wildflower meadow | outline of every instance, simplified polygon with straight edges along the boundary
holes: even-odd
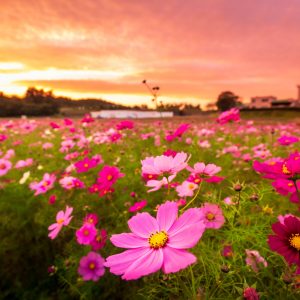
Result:
[[[89,114],[81,119],[52,119],[48,118],[0,120],[0,197],[1,231],[0,248],[1,299],[250,299],[300,299],[300,124],[294,121],[270,121],[244,120],[236,108],[209,120],[182,118],[154,120],[109,120],[93,119]]]

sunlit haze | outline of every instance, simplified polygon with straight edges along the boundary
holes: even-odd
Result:
[[[187,102],[204,106],[210,102],[214,102],[221,91],[231,90],[247,102],[251,96],[273,95],[282,98],[296,98],[296,85],[300,83],[300,0],[222,0],[206,1],[190,0],[150,1],[138,0],[126,1],[112,0],[108,1],[94,0],[1,0],[0,5],[0,16],[1,20],[0,33],[0,90],[8,94],[23,95],[29,85],[54,90],[55,95],[63,95],[75,98],[100,98],[129,105],[138,104],[151,104],[151,96],[141,81],[146,78],[150,85],[160,86],[160,99],[164,102]]]

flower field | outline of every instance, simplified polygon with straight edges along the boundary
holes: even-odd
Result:
[[[215,120],[199,122],[194,120],[174,119],[147,121],[94,120],[88,114],[82,119],[28,119],[0,120],[0,197],[1,231],[0,248],[1,299],[300,299],[300,154],[299,149],[300,125],[295,122],[261,122],[241,120],[238,110],[233,109],[222,114]]]

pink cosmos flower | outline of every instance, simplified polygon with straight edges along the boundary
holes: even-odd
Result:
[[[188,157],[186,153],[182,152],[178,153],[173,157],[171,156],[160,155],[162,156],[152,157],[148,157],[142,161],[142,173],[145,174],[162,175],[165,173],[171,174],[173,175],[186,168],[187,164],[187,161]]]
[[[12,149],[8,149],[5,154],[2,158],[8,160],[9,160],[15,156],[15,151]]]
[[[48,200],[48,203],[51,205],[55,204],[56,200],[56,195],[51,195]]]
[[[165,139],[169,142],[173,141],[174,139],[179,138],[190,128],[190,124],[181,124],[175,131],[173,134],[170,134],[165,137]]]
[[[224,178],[225,177],[216,176],[214,175],[221,171],[221,167],[217,166],[214,164],[209,164],[205,165],[203,162],[194,164],[194,168],[187,166],[187,170],[191,172],[191,176],[187,180],[198,184],[202,179],[208,182],[213,183],[217,183],[223,180]]]
[[[248,287],[244,289],[243,294],[243,298],[246,300],[259,300],[260,298],[260,297],[255,288],[251,287]]]
[[[143,200],[139,202],[135,202],[134,205],[131,206],[128,211],[132,213],[135,212],[136,212],[143,209],[147,204],[147,201],[145,200]]]
[[[232,201],[231,197],[227,197],[225,198],[224,198],[223,202],[228,205],[236,205],[237,203],[233,201]]]
[[[176,189],[177,192],[179,197],[192,197],[194,195],[194,191],[198,188],[198,185],[192,182],[186,181],[185,180],[182,184],[177,186]]]
[[[66,208],[65,212],[63,211],[59,211],[56,216],[56,223],[53,224],[48,227],[48,230],[51,231],[48,236],[52,239],[56,238],[56,237],[62,228],[63,226],[67,226],[70,222],[72,218],[71,213],[72,215],[73,208],[71,207],[66,206]]]
[[[78,179],[74,177],[70,176],[66,176],[59,180],[60,185],[64,188],[68,190],[75,188],[84,188],[84,183]]]
[[[57,123],[53,122],[50,122],[49,124],[52,128],[53,129],[59,129],[60,127]]]
[[[155,157],[148,157],[142,161],[142,174],[150,174],[154,176],[165,176],[160,180],[153,179],[147,182],[147,186],[154,188],[148,191],[149,192],[154,191],[159,189],[163,186],[171,182],[175,178],[177,173],[186,168],[188,158],[186,153],[180,152],[173,157],[171,156],[167,156],[163,155]]]
[[[94,224],[86,223],[84,223],[82,227],[76,231],[76,235],[77,241],[78,243],[84,245],[88,245],[93,241],[97,234],[97,231]]]
[[[117,130],[132,129],[134,128],[134,124],[133,122],[128,120],[123,120],[125,121],[122,121],[116,125],[116,128]]]
[[[236,122],[240,121],[240,117],[239,110],[237,108],[233,108],[231,109],[226,111],[220,114],[220,115],[217,120],[218,123],[222,125],[232,121],[232,122]]]
[[[15,168],[18,169],[26,167],[31,166],[33,162],[33,159],[31,158],[29,158],[25,160],[20,160],[15,164]]]
[[[222,227],[225,221],[222,210],[219,206],[220,205],[208,203],[204,203],[204,205],[199,209],[202,214],[202,218],[201,219],[203,220],[206,227],[207,228],[218,229]]]
[[[0,176],[3,176],[7,174],[8,172],[12,167],[12,163],[8,160],[4,159],[0,159]]]
[[[205,229],[204,223],[200,220],[201,216],[199,209],[195,208],[188,209],[178,219],[178,207],[176,202],[168,202],[159,206],[156,219],[147,213],[139,213],[128,221],[129,227],[133,233],[125,233],[113,235],[110,240],[115,246],[129,249],[119,254],[113,255],[107,258],[105,266],[110,268],[111,272],[116,275],[122,275],[122,279],[129,280],[137,279],[141,277],[155,272],[162,268],[163,272],[167,274],[176,272],[187,267],[196,261],[196,257],[185,249],[194,247],[201,237]]]
[[[267,267],[268,264],[267,264],[266,260],[262,257],[258,251],[254,250],[252,250],[246,249],[245,251],[247,256],[246,259],[246,264],[250,266],[254,272],[258,272],[259,270],[259,266],[262,266]]]
[[[46,193],[48,190],[52,189],[56,180],[56,176],[53,174],[45,173],[42,180],[39,182],[32,182],[30,185],[30,189],[35,191],[35,193],[34,195],[36,196],[40,194]]]
[[[92,213],[88,214],[84,219],[84,223],[87,224],[93,224],[95,227],[99,221],[99,219],[97,215],[98,214]]]
[[[85,157],[84,159],[79,161],[75,163],[74,164],[74,165],[76,169],[77,173],[81,173],[89,171],[92,167],[93,168],[97,166],[97,164],[96,160]]]
[[[151,180],[147,181],[146,185],[147,187],[151,187],[151,189],[147,191],[148,193],[151,192],[159,190],[160,188],[168,184],[168,182],[167,178],[164,177],[160,180]],[[169,180],[174,178],[171,176],[170,175]]]
[[[284,135],[277,139],[277,141],[281,144],[279,145],[287,146],[298,142],[299,140],[299,138],[294,136],[286,136]]]
[[[97,282],[100,277],[104,275],[105,272],[104,263],[105,260],[102,258],[100,254],[93,252],[89,252],[86,256],[82,257],[79,264],[78,272],[82,277],[84,281],[86,281],[91,280]]]
[[[199,140],[198,143],[199,147],[202,148],[210,148],[211,146],[210,142],[207,140]]]
[[[7,135],[1,134],[0,135],[0,142],[2,142],[6,140],[7,139]]]
[[[93,251],[97,251],[101,249],[105,246],[107,238],[107,233],[105,229],[97,230],[97,234],[95,238],[91,241],[90,245]]]
[[[92,123],[96,120],[89,114],[85,114],[81,121],[83,123],[87,123],[85,124]]]
[[[42,146],[43,150],[45,150],[53,148],[53,144],[48,142],[46,144],[45,142]]]
[[[232,245],[227,244],[226,246],[225,244],[221,252],[222,256],[227,257],[225,258],[229,258],[233,256],[233,249]]]
[[[120,178],[124,177],[126,175],[122,173],[121,173],[117,167],[105,165],[102,169],[98,174],[98,176],[97,183],[101,185],[109,188],[110,187]]]

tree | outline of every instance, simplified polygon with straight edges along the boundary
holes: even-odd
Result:
[[[224,91],[218,96],[218,100],[217,100],[216,105],[220,111],[225,111],[237,106],[237,101],[239,97],[230,91]]]

